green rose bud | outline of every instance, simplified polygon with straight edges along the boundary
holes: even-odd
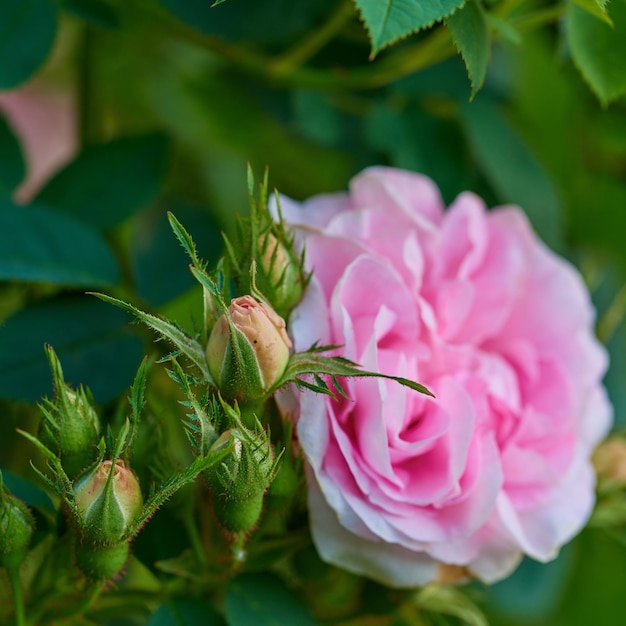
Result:
[[[261,289],[267,296],[277,311],[283,315],[287,316],[303,296],[303,277],[300,259],[294,258],[293,250],[287,247],[276,238],[272,232],[268,232],[260,238],[259,248],[260,252],[258,282]]]
[[[83,538],[96,543],[111,544],[118,542],[141,511],[143,502],[139,483],[133,472],[127,468],[122,460],[118,459],[114,464],[109,460],[101,462],[76,480],[73,487],[76,505],[82,517],[81,532]]]
[[[0,477],[0,567],[15,569],[19,567],[26,557],[34,528],[34,520],[29,510],[24,503],[9,494],[3,485]]]
[[[46,351],[54,379],[55,396],[52,402],[46,398],[41,406],[42,418],[38,434],[41,442],[60,458],[64,469],[69,477],[75,477],[93,462],[100,435],[100,425],[98,417],[84,388],[80,387],[75,392],[64,381],[61,365],[53,349],[46,345]]]
[[[118,574],[124,566],[128,558],[130,547],[127,541],[111,544],[78,544],[75,549],[77,565],[86,577],[93,581],[107,580],[112,578]]]
[[[232,532],[246,532],[252,529],[258,521],[262,510],[264,495],[270,484],[275,473],[275,455],[271,444],[266,434],[262,431],[253,435],[247,432],[243,435],[236,430],[229,430],[222,434],[213,447],[220,447],[232,439],[234,443],[233,450],[222,462],[207,474],[207,480],[213,494],[213,505],[217,518],[226,529]]]
[[[292,344],[286,332],[285,323],[270,307],[250,296],[244,296],[232,300],[227,315],[222,315],[214,326],[209,338],[206,352],[209,369],[223,396],[229,400],[248,401],[258,399],[274,384],[283,373],[289,360],[289,350]]]

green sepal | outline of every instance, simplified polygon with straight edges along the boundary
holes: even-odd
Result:
[[[175,348],[190,359],[195,366],[201,371],[203,375],[211,384],[215,384],[208,368],[204,350],[200,343],[186,334],[182,329],[168,321],[156,316],[142,311],[130,304],[107,295],[100,293],[92,293],[92,294],[104,301],[119,307],[130,313],[136,317],[142,322],[154,330],[162,337],[174,345]]]
[[[319,353],[338,348],[335,346],[326,346],[320,347],[314,344],[310,349],[304,352],[296,353],[291,356],[285,372],[267,393],[268,397],[278,389],[290,383],[327,395],[337,399],[336,393],[346,398],[347,396],[336,377],[374,377],[392,380],[404,386],[431,397],[436,397],[428,388],[421,384],[406,378],[362,370],[359,365],[343,357],[336,356],[332,357],[324,356]],[[334,389],[330,388],[326,381],[320,377],[324,375],[329,375]],[[313,380],[302,378],[313,375]]]
[[[34,530],[34,519],[29,509],[23,502],[11,495],[4,486],[0,471],[0,567],[4,567],[10,570],[15,570],[20,567],[27,555]]]

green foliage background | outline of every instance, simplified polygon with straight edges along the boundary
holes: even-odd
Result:
[[[619,429],[626,424],[626,26],[626,0],[353,0],[229,0],[211,8],[211,0],[4,0],[0,5],[0,91],[10,93],[35,85],[38,91],[71,94],[79,150],[26,204],[14,194],[29,173],[23,139],[9,115],[0,117],[0,467],[11,472],[13,489],[45,513],[47,504],[27,463],[34,452],[14,434],[15,428],[34,429],[37,400],[52,391],[42,345],[51,342],[62,360],[68,381],[88,384],[106,419],[115,424],[126,390],[144,353],[163,350],[121,312],[83,293],[99,289],[171,317],[190,330],[201,321],[201,297],[164,214],[171,209],[194,236],[204,257],[211,261],[221,254],[220,230],[232,230],[234,213],[247,211],[246,161],[258,172],[269,164],[272,185],[295,199],[346,188],[349,178],[367,165],[382,163],[426,173],[437,182],[447,203],[466,188],[481,194],[489,204],[520,203],[543,240],[582,269],[598,309],[598,332],[611,354],[611,367],[606,379]],[[475,584],[468,590],[494,625],[615,625],[625,611],[626,534],[619,528],[587,530],[548,565],[525,562],[514,576],[490,589]],[[349,576],[329,570],[308,553],[301,577],[315,573],[300,599],[314,612],[317,600],[337,609],[330,623],[396,624],[423,623],[394,612],[394,596],[372,584],[362,588]],[[228,625],[315,623],[280,580],[250,573],[233,580],[223,604]],[[139,538],[135,551],[145,565],[131,567],[125,583],[129,594],[149,596],[166,569],[190,575],[181,561],[156,568],[154,562],[171,560],[185,547],[170,536],[179,523],[171,510],[163,509]],[[162,603],[157,593],[129,622],[107,617],[106,606],[98,623],[223,624],[225,618],[202,598],[168,596]],[[152,382],[152,414],[162,417],[176,456],[185,457],[182,433],[171,424],[175,396],[165,379]],[[454,615],[428,614],[433,623],[483,623],[450,602]]]

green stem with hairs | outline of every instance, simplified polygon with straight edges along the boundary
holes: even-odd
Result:
[[[26,623],[24,602],[22,585],[19,572],[19,568],[8,568],[8,574],[11,585],[14,604],[15,622],[15,626],[25,626]]]

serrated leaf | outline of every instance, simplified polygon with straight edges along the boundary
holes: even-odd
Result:
[[[32,206],[17,206],[7,199],[0,199],[0,280],[11,280],[47,282],[63,285],[82,286],[101,286],[115,284],[119,278],[119,269],[116,260],[107,244],[98,233],[70,217],[57,214],[42,207]]]
[[[292,355],[283,375],[268,392],[268,396],[277,389],[291,382],[295,383],[317,392],[333,396],[334,394],[323,380],[318,377],[321,375],[329,375],[333,381],[335,376],[348,377],[375,377],[389,379],[426,395],[435,397],[425,386],[409,379],[363,370],[356,364],[342,357],[329,357],[319,354],[320,348],[314,347],[312,351],[297,353]],[[301,377],[307,375],[314,375],[315,384]],[[342,388],[339,394],[345,395]]]
[[[209,371],[204,350],[198,342],[190,337],[182,330],[170,322],[151,314],[142,311],[130,304],[107,295],[99,293],[93,293],[99,298],[104,301],[123,309],[135,316],[142,322],[154,330],[160,335],[172,344],[193,362],[200,370],[205,377],[207,381],[212,382],[212,378]]]
[[[610,5],[610,14],[614,24],[613,28],[577,5],[568,2],[567,10],[566,31],[567,39],[574,62],[585,79],[602,103],[607,104],[626,93],[626,42],[626,0],[613,0]]]
[[[377,54],[382,49],[447,17],[464,4],[466,0],[430,0],[426,3],[422,0],[355,0],[356,5],[362,17],[369,34],[372,47],[372,55]]]
[[[604,21],[612,27],[613,23],[607,11],[607,6],[610,0],[572,0],[570,1],[579,6],[592,15]]]
[[[471,98],[477,93],[484,83],[490,54],[490,43],[489,30],[483,9],[478,0],[469,0],[462,8],[446,19],[446,24],[451,33],[455,45],[462,57],[466,66],[472,87]]]
[[[1,0],[0,5],[0,90],[13,88],[24,82],[39,69],[50,52],[56,35],[56,10],[52,0]]]
[[[167,138],[160,134],[146,135],[116,139],[104,144],[88,146],[71,162],[52,178],[38,195],[36,200],[63,213],[73,216],[98,229],[109,229],[152,202],[158,192],[165,169],[168,152]]]

